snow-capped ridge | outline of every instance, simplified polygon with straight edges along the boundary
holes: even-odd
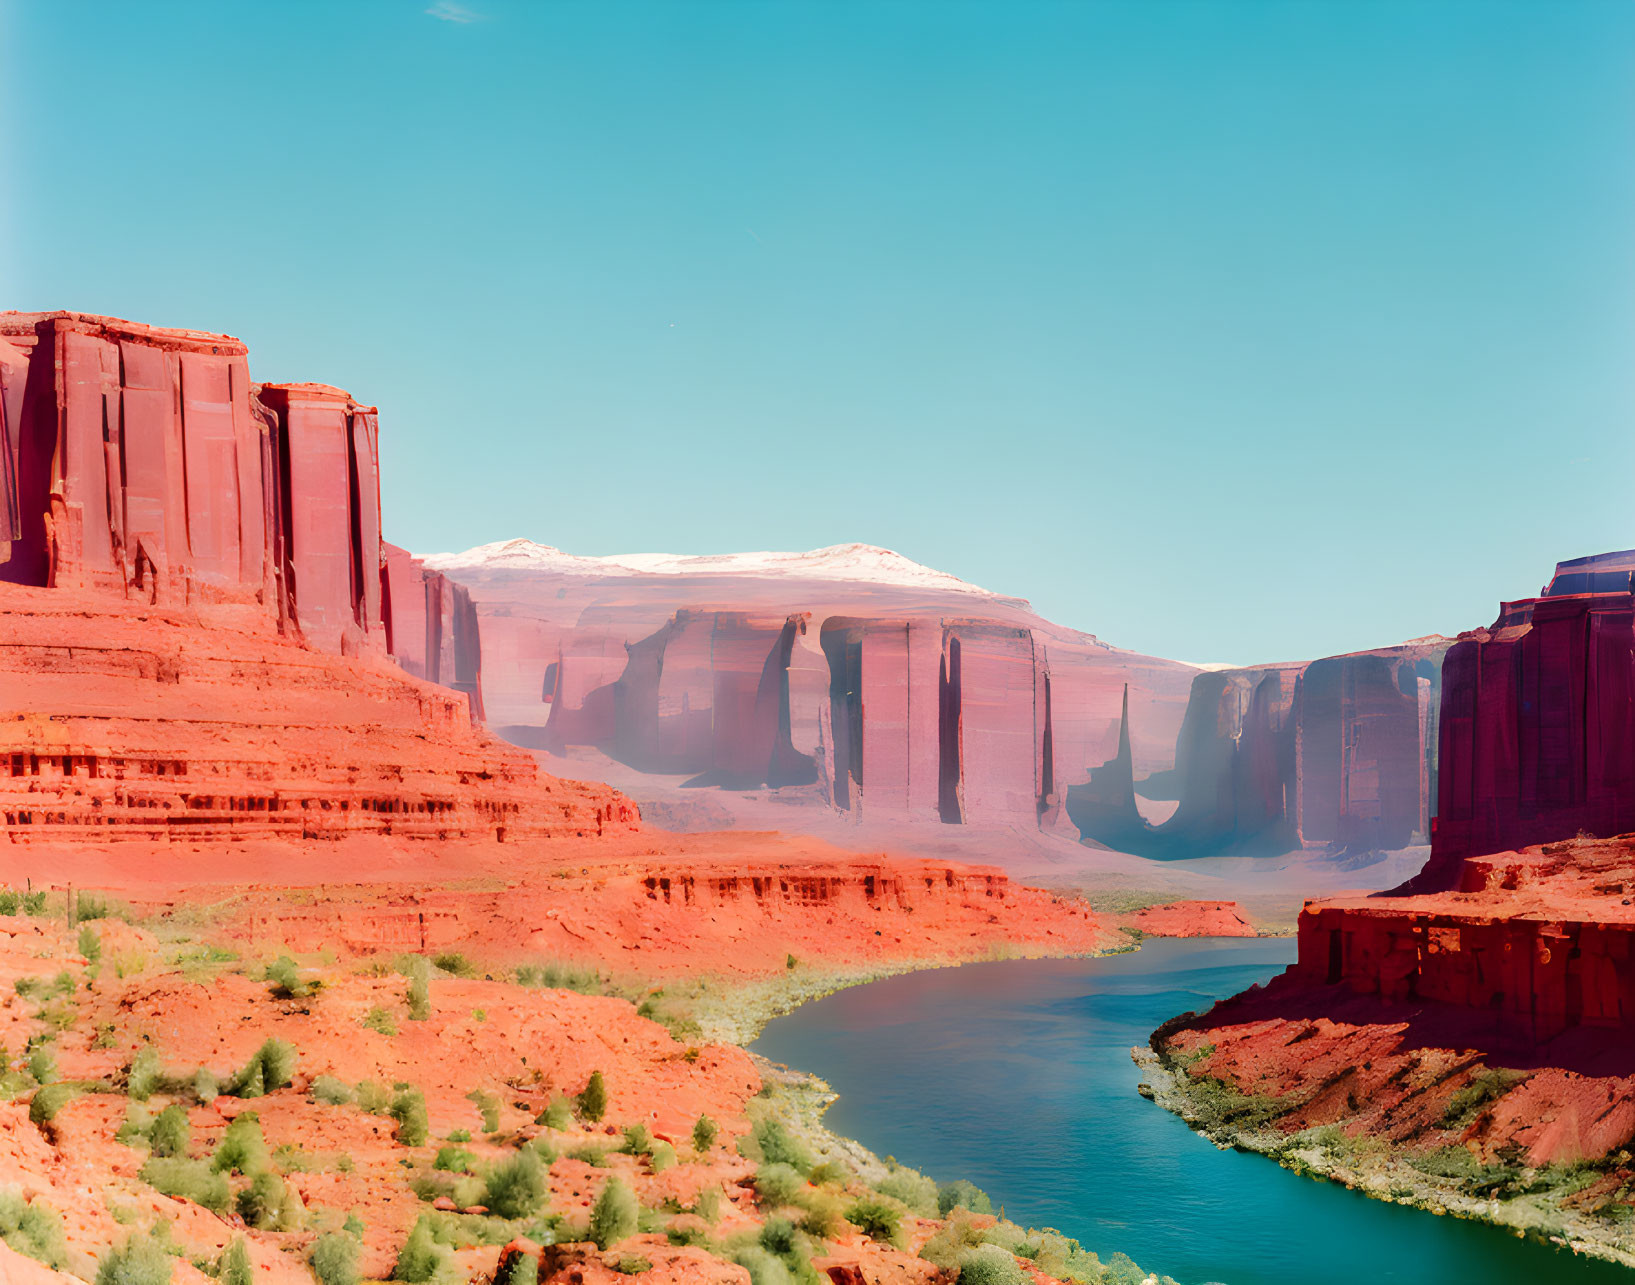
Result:
[[[761,551],[711,555],[686,555],[651,553],[585,557],[521,538],[484,544],[462,552],[422,555],[424,564],[435,570],[538,570],[571,575],[602,576],[664,575],[731,576],[852,581],[902,585],[991,597],[999,596],[947,573],[920,564],[891,550],[858,542],[802,552]]]

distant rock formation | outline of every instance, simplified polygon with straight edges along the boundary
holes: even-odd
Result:
[[[1062,794],[1105,755],[1119,733],[1119,700],[1127,687],[1140,719],[1131,755],[1145,773],[1166,770],[1193,667],[1122,651],[1040,619],[1020,600],[1003,598],[884,550],[849,545],[807,554],[751,554],[695,559],[652,555],[583,559],[523,540],[423,560],[469,589],[481,632],[483,704],[500,735],[560,755],[589,746],[647,774],[687,777],[690,784],[740,790],[770,787],[860,819],[1021,827],[1068,832]]]
[[[1306,663],[1202,672],[1195,677],[1176,748],[1174,777],[1179,803],[1170,818],[1157,825],[1144,818],[1137,797],[1127,710],[1116,755],[1093,771],[1088,782],[1067,791],[1067,813],[1084,837],[1123,851],[1159,858],[1191,857],[1223,851],[1280,852],[1311,843],[1350,850],[1395,849],[1428,839],[1437,779],[1437,710],[1444,639],[1436,638]]]

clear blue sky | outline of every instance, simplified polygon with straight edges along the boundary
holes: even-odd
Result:
[[[334,381],[381,405],[388,535],[423,552],[522,535],[581,553],[700,552],[872,542],[1034,603],[1043,613],[1119,644],[1193,660],[1247,661],[1331,653],[1489,622],[1498,599],[1535,592],[1556,559],[1635,543],[1635,3],[1559,0],[1068,3],[536,3],[138,4],[0,2],[0,306],[75,308],[244,336],[259,378]]]

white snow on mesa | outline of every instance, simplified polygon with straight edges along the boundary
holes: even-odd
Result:
[[[996,597],[991,592],[911,560],[890,550],[863,544],[838,545],[806,552],[753,552],[710,555],[634,554],[584,558],[522,538],[482,545],[464,552],[422,555],[424,565],[436,570],[536,570],[568,575],[599,576],[731,576],[872,582]]]

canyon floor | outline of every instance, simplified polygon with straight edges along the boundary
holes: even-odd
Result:
[[[612,1282],[627,1274],[690,1283],[905,1285],[967,1275],[998,1281],[1138,1282],[1150,1278],[1122,1256],[1105,1263],[1056,1234],[1030,1232],[995,1218],[981,1194],[885,1162],[822,1127],[823,1086],[739,1048],[768,1017],[810,996],[888,972],[1015,955],[1074,955],[1129,948],[1133,935],[1080,899],[1017,886],[996,869],[850,856],[819,844],[750,833],[676,837],[648,831],[603,840],[449,844],[355,836],[327,842],[113,843],[72,853],[37,843],[0,849],[0,1173],[0,1278],[26,1285],[83,1280],[140,1280],[143,1262],[169,1264],[173,1282],[527,1281]],[[1235,912],[1174,910],[1148,929],[1183,932]]]

